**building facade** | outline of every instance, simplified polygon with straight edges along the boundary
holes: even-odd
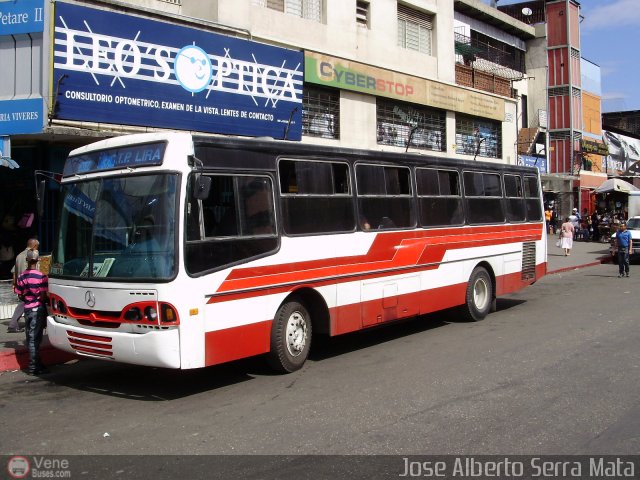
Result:
[[[293,141],[382,150],[409,151],[422,155],[518,163],[518,131],[529,123],[528,84],[526,73],[526,42],[535,39],[535,28],[479,0],[221,0],[71,1],[17,0],[6,5],[4,13],[15,20],[0,34],[0,55],[6,65],[15,65],[0,88],[0,125],[4,156],[21,167],[8,169],[1,185],[3,229],[15,238],[38,233],[45,249],[55,227],[55,183],[50,181],[47,208],[28,230],[18,226],[20,217],[35,213],[36,183],[33,176],[37,169],[46,172],[38,178],[51,179],[61,170],[65,155],[73,148],[108,136],[159,129],[183,130],[215,135],[265,136]]]

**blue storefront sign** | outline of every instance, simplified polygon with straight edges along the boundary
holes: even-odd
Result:
[[[547,159],[544,157],[539,157],[523,155],[520,155],[519,158],[522,165],[526,166],[530,166],[537,167],[540,173],[548,173],[547,168]]]
[[[44,28],[44,0],[15,0],[11,1],[0,2],[0,35],[10,35],[42,32]]]
[[[43,116],[43,98],[35,98],[33,99],[7,100],[0,101],[0,135],[25,134],[42,132],[44,123]]]
[[[269,136],[294,140],[300,140],[302,127],[303,52],[291,50],[138,17],[57,2],[55,6],[54,66],[54,84],[59,84],[53,118],[251,136]]]

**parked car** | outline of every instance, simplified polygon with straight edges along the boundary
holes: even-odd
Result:
[[[627,221],[627,228],[630,232],[632,237],[632,250],[630,253],[630,260],[636,258],[640,258],[640,216],[634,216]],[[613,233],[610,238],[610,252],[613,262],[617,263],[618,259],[617,254],[617,250],[616,233]]]

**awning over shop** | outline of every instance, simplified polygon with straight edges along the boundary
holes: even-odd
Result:
[[[616,192],[627,193],[631,191],[635,191],[639,189],[630,183],[618,178],[614,178],[604,181],[599,187],[595,189],[595,193],[603,193]]]

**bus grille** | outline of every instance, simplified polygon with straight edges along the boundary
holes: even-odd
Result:
[[[535,242],[523,242],[522,260],[521,279],[524,281],[535,279],[536,257],[536,249]]]
[[[113,358],[112,347],[112,338],[103,336],[82,334],[76,332],[68,331],[67,334],[70,345],[78,354],[103,358]]]

